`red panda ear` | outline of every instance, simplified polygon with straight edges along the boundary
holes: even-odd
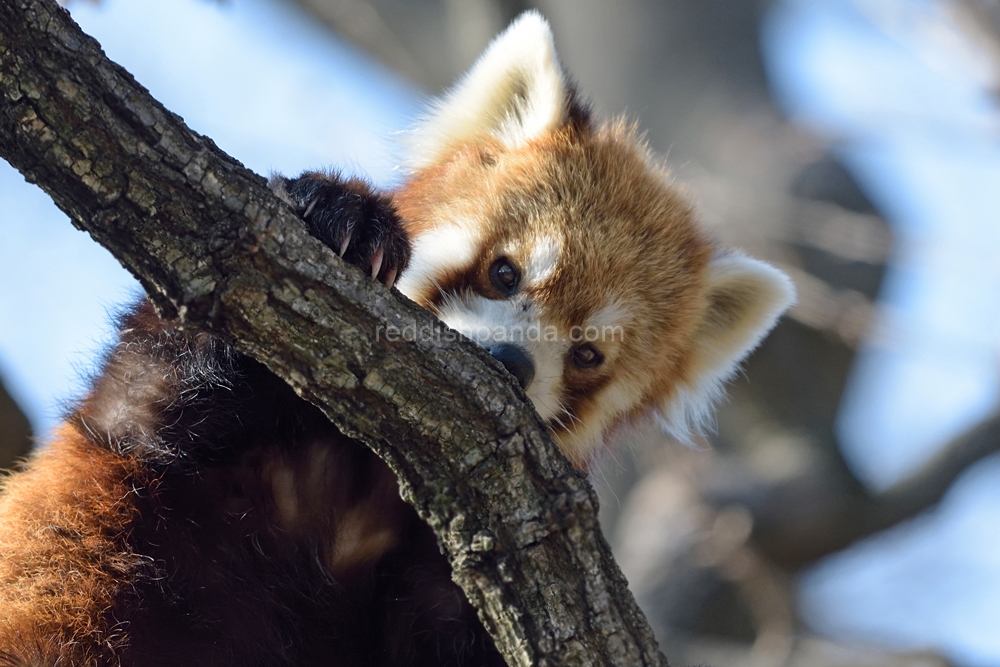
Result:
[[[465,143],[489,137],[512,149],[561,125],[567,119],[571,92],[557,59],[550,26],[537,11],[526,11],[502,33],[494,39],[470,70],[444,97],[437,101],[411,134],[408,141],[409,167],[418,169],[440,162],[453,150]]]
[[[693,357],[688,378],[664,408],[661,415],[668,432],[682,440],[689,440],[692,431],[702,430],[712,418],[712,407],[723,391],[722,385],[735,374],[743,360],[773,327],[782,313],[795,301],[795,288],[786,275],[768,264],[739,254],[715,256],[707,267],[705,295],[707,307],[694,339]]]

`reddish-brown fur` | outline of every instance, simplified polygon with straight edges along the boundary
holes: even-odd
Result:
[[[71,426],[63,426],[50,445],[36,453],[29,470],[5,479],[0,512],[0,664],[54,664],[61,658],[64,664],[83,665],[114,664],[112,655],[126,642],[126,629],[117,624],[112,611],[134,601],[124,587],[144,568],[144,560],[127,546],[128,530],[138,514],[135,487],[149,484],[137,462],[94,447]]]
[[[478,255],[468,266],[440,277],[417,298],[434,307],[445,293],[468,290],[495,299],[486,271],[502,246],[518,265],[523,265],[540,236],[559,238],[563,253],[555,273],[541,285],[524,287],[531,300],[541,308],[543,324],[556,326],[563,338],[605,304],[617,301],[636,316],[622,325],[624,335],[598,344],[606,360],[599,368],[582,370],[565,361],[562,401],[568,415],[563,424],[552,424],[558,434],[587,421],[602,399],[601,392],[614,377],[644,391],[638,412],[668,397],[687,374],[693,338],[706,308],[703,283],[704,270],[716,247],[697,225],[692,208],[680,193],[667,185],[665,173],[654,163],[634,129],[620,122],[596,129],[578,121],[570,123],[515,150],[504,149],[488,139],[455,153],[448,161],[419,173],[395,199],[412,235],[417,237],[446,219],[472,219],[483,233]],[[577,452],[568,438],[562,450],[582,466],[593,452]]]

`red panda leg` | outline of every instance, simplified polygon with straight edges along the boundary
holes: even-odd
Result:
[[[113,664],[128,635],[116,620],[134,600],[128,591],[145,562],[127,546],[127,536],[137,513],[133,488],[146,483],[136,462],[93,446],[72,427],[63,425],[52,442],[37,451],[25,470],[6,479],[0,505],[0,664],[62,664],[82,666]]]

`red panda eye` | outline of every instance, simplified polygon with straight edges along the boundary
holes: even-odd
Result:
[[[500,258],[493,263],[490,269],[490,279],[494,287],[501,292],[508,295],[512,294],[516,291],[519,281],[519,273],[516,268],[510,260],[506,258]]]
[[[572,352],[574,364],[580,368],[591,368],[603,363],[603,357],[596,347],[589,343],[576,347]]]

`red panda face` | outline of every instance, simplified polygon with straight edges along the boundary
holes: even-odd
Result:
[[[404,292],[433,311],[447,324],[492,351],[518,378],[539,414],[577,461],[591,453],[609,427],[670,386],[684,370],[683,363],[702,305],[701,281],[713,247],[694,223],[691,209],[669,185],[629,130],[617,124],[599,131],[569,126],[512,151],[494,152],[484,159],[482,150],[460,152],[453,160],[416,176],[397,198],[400,210],[414,234],[413,261],[399,285]]]
[[[404,293],[435,312],[445,323],[489,349],[519,381],[567,455],[582,467],[616,424],[645,413],[658,412],[666,426],[682,437],[697,425],[720,382],[773,323],[792,297],[786,278],[768,266],[741,256],[723,255],[698,226],[691,208],[624,122],[595,128],[568,88],[554,55],[547,25],[537,14],[527,13],[495,41],[463,81],[431,113],[414,135],[414,172],[395,199],[414,241],[411,264],[398,283]]]

